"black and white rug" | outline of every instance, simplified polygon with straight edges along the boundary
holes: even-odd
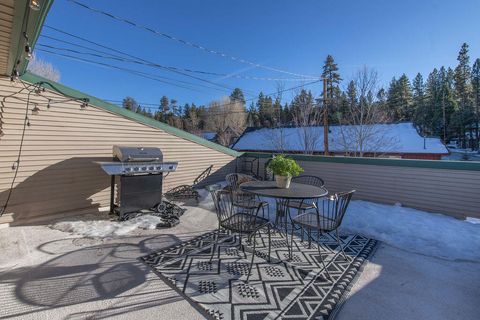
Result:
[[[339,303],[364,262],[375,248],[377,241],[359,235],[347,236],[341,238],[348,259],[344,258],[333,237],[325,234],[322,238],[322,256],[333,281],[329,280],[319,258],[317,247],[313,243],[309,249],[308,243],[295,238],[292,259],[287,262],[288,253],[285,238],[278,233],[272,234],[272,249],[270,262],[266,261],[267,253],[267,235],[263,234],[257,238],[257,246],[252,274],[248,283],[245,283],[251,257],[251,243],[244,252],[239,247],[239,237],[223,233],[212,232],[141,258],[143,262],[150,266],[159,276],[168,281],[180,292],[196,304],[214,319],[244,319],[249,320],[272,319],[328,319]],[[215,237],[219,237],[219,247],[214,246]],[[215,250],[214,259],[209,263],[212,250]]]

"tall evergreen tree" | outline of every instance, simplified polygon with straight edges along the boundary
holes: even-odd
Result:
[[[163,122],[167,122],[167,116],[170,110],[170,102],[168,98],[164,95],[165,96],[162,96],[160,100],[159,113],[157,116],[157,120],[162,120]]]
[[[133,97],[128,96],[123,99],[122,104],[123,108],[136,112],[139,106],[137,102]]]
[[[475,116],[475,134],[477,143],[475,147],[477,150],[479,146],[480,136],[479,128],[480,116],[480,58],[477,58],[473,64],[472,73],[472,86],[473,100]]]
[[[243,92],[240,88],[235,88],[231,94],[230,97],[232,102],[235,101],[237,101],[242,103],[242,105],[245,105],[246,102],[245,99]]]
[[[467,147],[465,139],[467,127],[470,125],[470,129],[474,119],[473,110],[471,103],[471,95],[472,91],[471,84],[471,68],[469,64],[468,44],[464,43],[460,50],[457,58],[458,64],[455,70],[454,76],[456,93],[459,109],[455,116],[455,122],[457,126],[457,130],[463,147]]]
[[[339,85],[342,79],[340,75],[338,66],[334,59],[332,55],[327,55],[324,64],[322,72],[322,78],[327,79],[327,96],[323,98],[323,92],[322,95],[323,99],[326,99],[327,105],[326,103],[329,113],[329,122],[335,122],[337,115],[337,111],[339,103],[341,96],[341,90],[339,89]]]

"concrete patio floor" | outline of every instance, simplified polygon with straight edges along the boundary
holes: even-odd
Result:
[[[88,239],[51,229],[47,226],[12,227],[0,230],[0,297],[2,304],[0,319],[167,319],[203,319],[202,315],[186,300],[173,290],[136,258],[150,252],[186,240],[215,228],[217,219],[214,213],[204,208],[189,207],[178,227],[162,230],[137,230],[128,235],[109,239]],[[408,252],[382,243],[355,283],[347,300],[337,316],[339,320],[362,319],[476,319],[480,313],[480,263],[449,261]]]

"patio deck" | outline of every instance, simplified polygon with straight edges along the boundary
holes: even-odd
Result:
[[[0,259],[0,296],[3,302],[0,319],[101,319],[105,318],[128,319],[204,319],[202,315],[186,300],[158,277],[137,258],[212,230],[216,227],[216,215],[205,206],[188,208],[179,227],[162,230],[136,230],[125,236],[120,236],[109,239],[92,239],[67,234],[42,225],[6,228],[0,234],[0,245],[3,253]],[[477,317],[480,312],[479,300],[480,286],[479,263],[445,260],[417,254],[382,244],[368,263],[355,283],[345,304],[337,315],[338,319],[472,319]]]

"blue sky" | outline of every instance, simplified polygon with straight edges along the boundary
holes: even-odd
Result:
[[[480,57],[480,23],[478,18],[480,0],[436,1],[404,1],[366,0],[362,1],[266,0],[261,1],[213,0],[183,1],[179,0],[147,1],[106,0],[102,1],[78,0],[84,3],[174,36],[257,63],[300,74],[319,75],[327,53],[333,55],[339,66],[342,77],[347,81],[359,67],[366,65],[377,70],[383,84],[387,85],[391,78],[406,73],[411,79],[418,71],[426,77],[435,66],[455,66],[458,50],[463,42],[469,43],[471,60]],[[86,10],[65,0],[56,0],[46,20],[46,25],[54,27],[159,64],[226,74],[236,73],[247,76],[284,78],[290,75],[256,68],[195,49]],[[37,56],[52,63],[60,70],[62,83],[103,99],[121,100],[128,95],[140,102],[157,103],[162,95],[177,99],[180,104],[191,102],[202,104],[229,94],[229,89],[205,83],[173,73],[149,67],[123,63],[86,56],[85,58],[209,87],[191,86],[194,90],[154,81],[120,71],[67,59],[37,50]],[[247,80],[195,74],[227,88],[241,87],[248,98],[258,95],[259,90],[265,93],[276,92],[276,81]],[[37,43],[86,51],[41,36]],[[78,41],[44,27],[42,34],[79,43]],[[321,91],[321,83],[309,86],[316,95]],[[284,81],[285,89],[301,83]],[[283,99],[291,99],[291,93],[285,93]]]

